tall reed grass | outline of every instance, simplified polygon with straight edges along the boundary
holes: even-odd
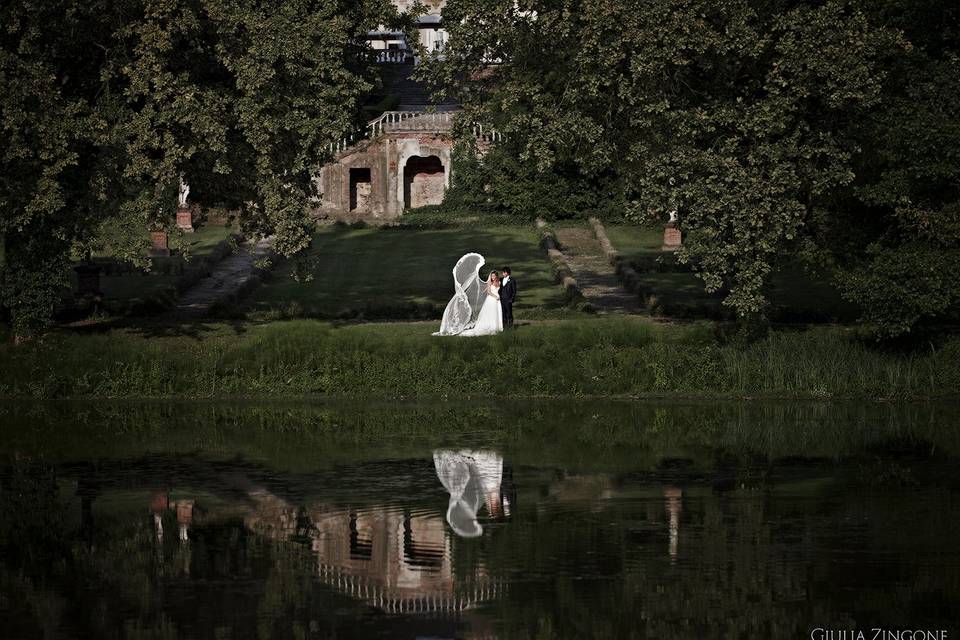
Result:
[[[834,461],[889,453],[898,458],[909,452],[924,458],[950,459],[960,455],[960,404],[949,402],[886,403],[848,402],[816,402],[638,401],[529,399],[475,399],[471,402],[431,400],[410,401],[335,398],[320,400],[261,401],[14,401],[0,404],[0,455],[37,455],[51,461],[110,460],[189,452],[219,459],[262,461],[275,468],[303,471],[375,459],[431,458],[434,448],[492,448],[506,455],[514,465],[552,466],[572,471],[657,469],[664,459],[687,459],[703,470],[737,459],[751,462],[800,458]]]
[[[542,323],[490,338],[431,338],[432,323],[337,325],[307,319],[233,328],[223,325],[206,327],[203,333],[159,337],[121,331],[98,335],[54,334],[35,344],[0,347],[0,397],[183,397],[347,395],[396,397],[470,395],[605,397],[615,396],[841,398],[907,399],[956,396],[960,391],[960,338],[949,338],[939,347],[912,353],[883,352],[834,328],[776,332],[746,348],[719,340],[711,323],[680,326],[650,324],[642,320],[601,317]]]

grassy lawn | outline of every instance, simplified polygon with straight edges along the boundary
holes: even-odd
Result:
[[[185,233],[180,236],[171,233],[170,245],[174,255],[168,257],[157,257],[152,260],[153,268],[148,272],[134,271],[118,275],[105,275],[101,277],[101,289],[108,300],[124,301],[149,298],[175,289],[181,270],[210,257],[219,243],[237,234],[236,228],[217,225],[208,225],[199,229],[193,233]]]
[[[829,274],[809,271],[798,264],[783,267],[771,277],[768,295],[776,315],[786,320],[851,322],[857,318],[857,307],[843,300],[831,282]],[[700,311],[720,311],[722,296],[706,294],[702,281],[690,272],[667,272],[645,271],[640,273],[642,282],[651,290],[667,315],[685,308]],[[672,260],[670,255],[661,251],[662,227],[639,227],[627,225],[607,225],[606,230],[610,241],[626,260],[647,263],[652,258],[662,257],[666,261]]]
[[[615,248],[627,259],[643,255],[648,256],[661,254],[661,247],[663,239],[663,230],[659,227],[641,227],[629,225],[612,225],[605,225],[608,237]]]
[[[189,255],[191,260],[208,257],[217,245],[222,241],[238,233],[236,227],[228,227],[220,225],[207,225],[191,233],[184,233],[181,238],[171,237],[171,249]]]
[[[464,253],[477,252],[485,257],[484,276],[493,268],[510,266],[518,283],[518,298],[515,310],[519,317],[542,316],[543,312],[561,308],[564,302],[561,288],[555,283],[551,267],[532,228],[514,227],[430,229],[353,227],[334,225],[320,229],[308,254],[281,265],[274,271],[272,280],[253,294],[249,304],[253,314],[298,308],[296,315],[331,318],[361,314],[381,318],[438,317],[453,293],[452,268]],[[298,282],[293,276],[294,272],[309,273],[311,280]]]
[[[339,324],[307,319],[259,323],[142,326],[96,333],[60,331],[25,345],[0,344],[0,397],[195,397],[347,395],[364,398],[488,396],[493,393],[511,396],[588,397],[760,398],[921,398],[960,395],[960,337],[946,337],[936,349],[905,353],[878,349],[847,331],[828,326],[799,331],[776,331],[747,347],[722,339],[715,323],[655,324],[642,317],[583,317],[527,323],[510,332],[486,338],[432,338],[436,322]]]

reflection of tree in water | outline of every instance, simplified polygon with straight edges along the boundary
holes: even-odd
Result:
[[[825,491],[773,500],[769,491],[741,490],[719,493],[698,487],[683,492],[681,512],[675,511],[676,487],[668,487],[661,493],[625,486],[614,488],[601,511],[587,516],[560,503],[535,513],[520,511],[510,528],[492,542],[487,559],[491,566],[511,566],[542,579],[525,587],[525,598],[498,603],[496,613],[502,627],[520,635],[579,637],[622,637],[629,629],[644,637],[743,637],[786,638],[807,637],[812,620],[829,620],[839,628],[854,628],[856,622],[902,626],[920,611],[927,627],[948,628],[960,602],[960,575],[936,569],[958,525],[940,526],[948,522],[960,523],[960,507],[932,489],[926,496],[856,491],[838,500],[831,485]],[[920,512],[908,507],[917,499],[928,504]],[[527,527],[535,527],[537,536],[522,535]],[[952,550],[950,562],[955,568],[958,557]],[[918,514],[935,514],[934,522]]]
[[[426,503],[401,505],[373,500],[360,504],[291,497],[249,480],[213,493],[202,468],[193,475],[198,491],[171,491],[165,502],[146,489],[133,494],[110,487],[130,487],[130,464],[94,478],[87,468],[67,511],[52,468],[19,464],[4,472],[0,514],[23,514],[23,518],[4,518],[0,538],[4,555],[0,578],[5,601],[18,603],[12,637],[33,637],[62,620],[91,637],[211,637],[229,628],[236,637],[372,636],[408,618],[372,614],[370,587],[426,592],[457,578],[523,576],[518,597],[500,598],[465,617],[417,619],[435,636],[466,636],[466,623],[478,632],[501,630],[507,636],[622,637],[632,630],[655,637],[802,637],[813,619],[855,623],[848,611],[870,612],[876,623],[901,622],[917,612],[931,625],[957,609],[959,588],[957,574],[934,569],[954,540],[960,516],[948,490],[868,491],[854,485],[845,495],[825,476],[812,489],[770,481],[758,489],[740,489],[740,483],[724,483],[722,492],[712,491],[709,478],[677,475],[665,487],[654,477],[524,470],[507,524],[486,527],[479,541],[452,537],[442,504],[446,492],[434,476],[437,461],[415,469],[437,489]],[[851,548],[887,555],[889,562],[857,565]],[[179,534],[184,505],[191,505],[186,541]],[[251,479],[250,471],[236,465],[232,472]],[[397,485],[393,466],[382,476]],[[157,541],[157,514],[166,534]],[[21,565],[9,564],[11,553],[19,554]]]

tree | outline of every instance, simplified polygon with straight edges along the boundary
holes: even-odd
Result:
[[[367,30],[399,19],[387,0],[284,0],[268,3],[245,0],[55,0],[51,2],[11,0],[0,11],[4,31],[0,56],[0,144],[3,150],[0,184],[0,235],[5,238],[6,253],[0,283],[0,306],[9,310],[16,335],[30,334],[49,318],[65,282],[71,250],[82,253],[107,242],[120,257],[143,262],[145,227],[171,225],[181,175],[191,186],[191,199],[204,206],[224,206],[239,210],[242,227],[257,234],[276,234],[278,251],[290,255],[309,243],[305,212],[312,196],[312,178],[325,158],[327,146],[355,127],[360,101],[376,79],[364,38]]]
[[[546,172],[558,164],[575,165],[584,177],[616,172],[620,180],[611,181],[610,196],[629,202],[628,215],[638,221],[663,220],[676,207],[686,237],[678,258],[691,263],[710,291],[725,291],[725,302],[744,318],[762,317],[766,307],[764,289],[777,263],[788,256],[814,253],[815,239],[840,191],[852,185],[858,121],[880,102],[887,60],[901,54],[905,45],[896,32],[873,23],[857,1],[642,0],[614,3],[597,0],[529,1],[515,4],[512,0],[450,0],[443,15],[450,33],[444,59],[433,64],[435,82],[452,89],[466,105],[468,116],[497,128],[519,148],[519,157]],[[482,72],[494,60],[493,74]]]
[[[899,27],[912,44],[907,54],[894,62],[885,86],[883,102],[864,120],[860,137],[865,148],[857,167],[858,179],[843,222],[858,230],[859,247],[845,248],[838,280],[845,297],[861,306],[864,320],[874,326],[883,337],[907,333],[924,319],[943,319],[960,304],[960,40],[960,8],[942,0],[891,0],[874,5],[875,19]]]

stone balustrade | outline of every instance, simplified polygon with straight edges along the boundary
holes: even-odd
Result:
[[[381,50],[376,52],[376,61],[381,64],[404,64],[408,62],[408,60],[412,61],[412,57],[408,57],[407,51],[401,50]]]
[[[333,154],[339,154],[363,140],[372,140],[386,133],[407,132],[420,132],[443,133],[452,131],[455,112],[449,111],[387,111],[367,124],[364,128],[345,137],[338,142],[329,144],[328,150]],[[478,141],[490,144],[501,141],[503,135],[492,129],[478,124],[473,127],[473,132]]]

